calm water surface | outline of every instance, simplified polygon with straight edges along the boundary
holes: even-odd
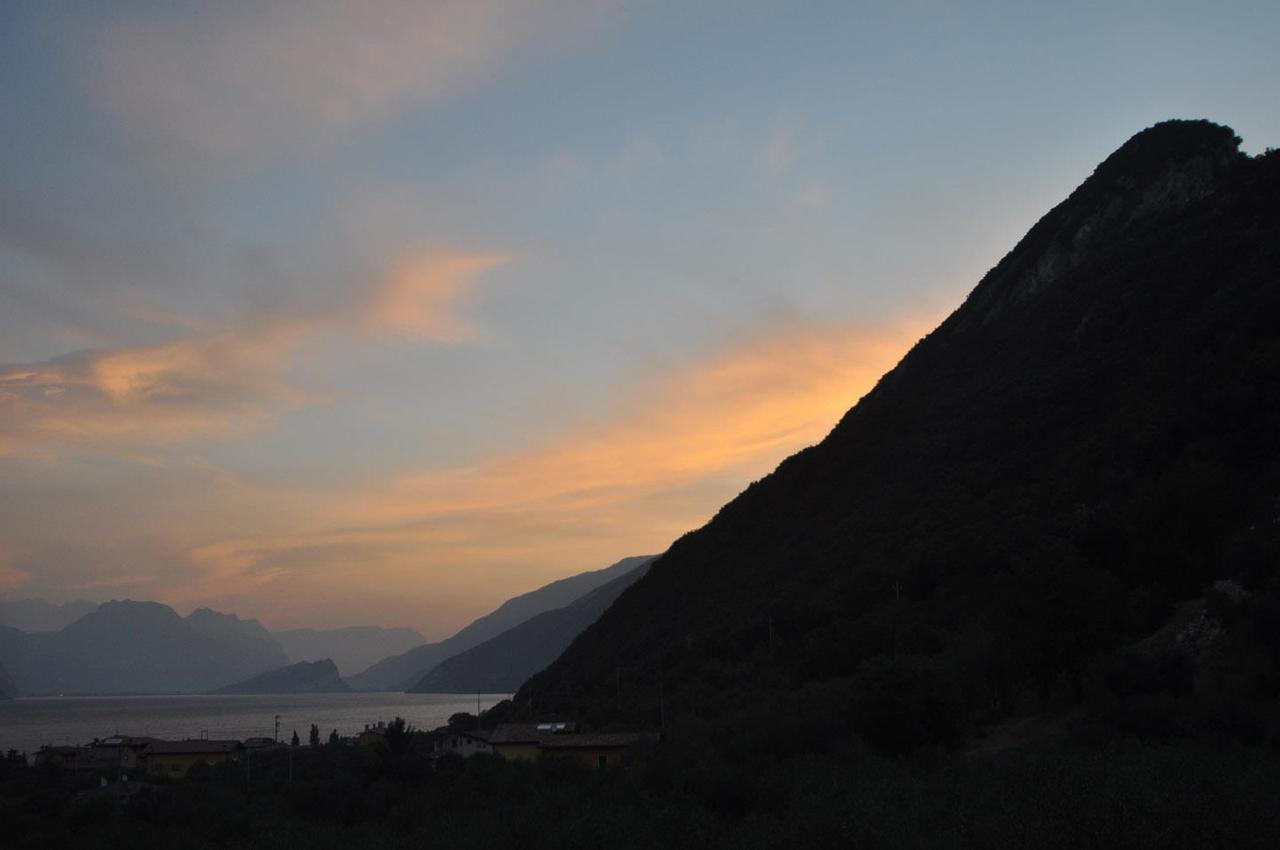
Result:
[[[118,734],[150,736],[171,739],[195,738],[206,732],[209,738],[241,739],[253,736],[273,736],[275,715],[280,715],[280,736],[286,740],[295,729],[305,744],[311,723],[318,726],[325,740],[333,728],[341,735],[352,735],[370,724],[400,716],[419,728],[430,729],[445,724],[452,713],[476,711],[476,695],[455,694],[358,693],[352,694],[89,697],[28,698],[0,701],[0,750],[15,749],[32,753],[44,744],[87,743],[94,739]],[[487,708],[510,695],[480,695],[480,708]]]

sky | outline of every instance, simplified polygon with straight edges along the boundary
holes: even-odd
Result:
[[[202,605],[262,619],[269,626],[407,625],[441,638],[515,594],[632,555],[660,552],[797,449],[815,442],[1048,211],[1133,133],[1166,118],[1206,118],[1233,126],[1251,153],[1280,144],[1280,5],[1270,2],[932,3],[548,0],[9,3],[0,6],[0,513],[0,597],[160,599],[183,612]]]

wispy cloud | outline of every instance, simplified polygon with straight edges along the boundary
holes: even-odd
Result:
[[[776,125],[762,147],[760,157],[767,171],[774,176],[780,175],[791,169],[797,158],[795,129],[790,125],[781,123]]]
[[[325,336],[406,335],[422,342],[449,343],[465,340],[471,328],[461,314],[481,275],[508,260],[497,254],[439,250],[414,252],[393,262],[348,303],[334,309],[279,311],[218,329],[204,330],[199,323],[187,323],[192,333],[160,344],[91,349],[36,363],[0,365],[0,455],[17,453],[51,456],[69,448],[88,453],[119,453],[122,448],[240,435],[261,428],[278,412],[326,398],[325,393],[291,379],[292,356],[302,344]]]
[[[415,338],[439,342],[455,342],[471,337],[475,329],[462,318],[461,311],[472,295],[477,282],[483,273],[510,262],[510,257],[494,254],[425,251],[411,254],[396,262],[373,289],[364,311],[364,323],[369,327]]]
[[[188,552],[195,569],[192,581],[173,591],[191,599],[223,597],[244,588],[301,587],[354,580],[373,573],[386,593],[414,600],[440,622],[457,622],[485,603],[485,582],[490,573],[508,577],[519,571],[532,584],[634,552],[660,550],[681,533],[700,524],[748,482],[768,472],[787,455],[821,439],[849,407],[919,338],[929,323],[911,321],[884,327],[794,322],[743,337],[730,346],[649,377],[623,390],[624,401],[595,421],[569,422],[557,438],[465,467],[429,470],[308,495],[304,513],[270,534],[209,542]]]
[[[302,402],[307,394],[284,378],[285,358],[302,329],[267,323],[262,326],[191,337],[156,345],[89,350],[38,363],[0,366],[0,452],[54,453],[69,446],[87,452],[110,451],[130,445],[232,435],[260,427],[273,410]]]
[[[157,576],[148,574],[141,574],[137,575],[111,575],[83,581],[70,585],[70,589],[77,592],[96,591],[112,591],[150,587],[161,584]]]
[[[382,508],[403,520],[473,511],[564,511],[567,515],[582,509],[614,510],[662,491],[677,490],[715,476],[756,476],[787,454],[820,439],[846,409],[858,400],[922,333],[924,325],[868,328],[796,322],[746,337],[723,350],[645,380],[603,421],[577,424],[561,438],[478,466],[422,474],[397,481]]]
[[[5,552],[0,550],[0,591],[9,591],[21,587],[29,582],[31,578],[31,573],[13,566]]]
[[[404,110],[448,100],[527,53],[575,43],[608,22],[618,4],[613,0],[369,0],[358,4],[336,0],[279,0],[248,4],[198,4],[194,7],[154,9],[114,22],[99,35],[99,59],[90,86],[100,100],[140,138],[191,153],[217,158],[278,156],[326,144],[364,126],[384,122]]]

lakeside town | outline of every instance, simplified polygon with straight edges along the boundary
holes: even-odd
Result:
[[[78,745],[46,745],[30,755],[10,750],[8,760],[25,762],[37,768],[56,769],[89,780],[102,789],[116,783],[134,790],[155,779],[181,780],[197,772],[230,764],[242,764],[248,777],[252,776],[253,760],[287,758],[292,779],[292,753],[301,747],[364,748],[402,754],[412,752],[433,760],[452,755],[465,758],[479,754],[491,755],[515,762],[561,757],[588,768],[601,770],[627,766],[639,751],[652,747],[662,736],[657,732],[590,732],[581,730],[576,722],[500,723],[487,730],[480,728],[474,715],[459,713],[450,718],[449,724],[429,731],[418,730],[400,718],[368,724],[355,735],[341,736],[335,728],[324,737],[313,723],[305,744],[295,730],[287,741],[278,736],[215,740],[204,735],[193,739],[165,740],[149,736],[112,735]]]

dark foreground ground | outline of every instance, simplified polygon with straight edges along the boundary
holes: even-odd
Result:
[[[1083,742],[1071,734],[1029,745],[1011,746],[997,734],[992,746],[900,757],[878,756],[846,743],[829,752],[786,752],[786,741],[758,742],[749,751],[714,755],[692,723],[626,770],[589,771],[565,762],[509,763],[492,756],[430,760],[414,748],[299,747],[294,752],[292,785],[285,751],[254,759],[251,778],[240,764],[198,771],[186,780],[146,785],[126,799],[95,781],[7,759],[0,770],[0,841],[6,848],[112,847],[414,848],[789,847],[1280,847],[1280,752],[1271,746],[1200,740]]]

